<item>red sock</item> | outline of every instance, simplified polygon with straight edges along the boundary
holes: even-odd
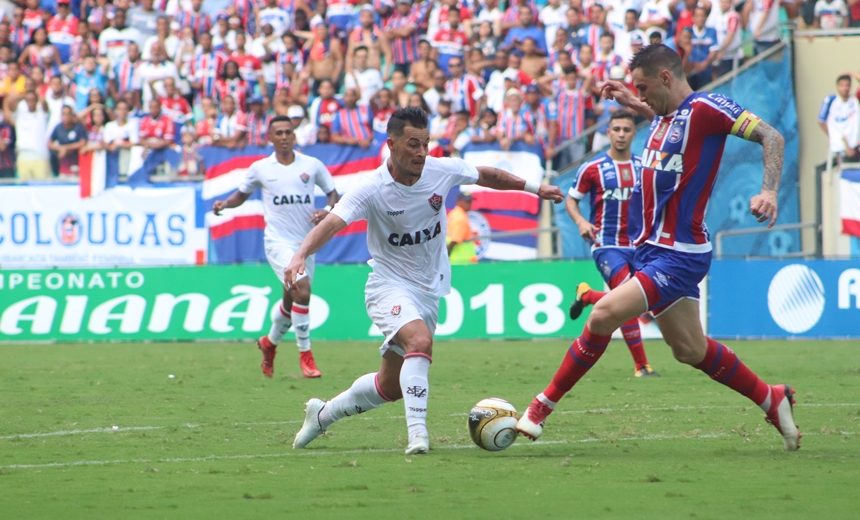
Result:
[[[725,385],[750,399],[758,405],[762,404],[769,395],[769,386],[764,382],[743,363],[739,359],[732,350],[710,338],[707,338],[707,350],[704,360],[694,367],[708,374],[712,379]]]
[[[634,318],[621,326],[622,333],[629,350],[635,362],[637,370],[648,363],[643,344],[641,334],[638,318]]]
[[[611,335],[602,336],[592,333],[586,325],[582,335],[571,346],[553,379],[543,393],[551,401],[558,402],[601,357],[610,341]]]
[[[581,299],[583,303],[589,305],[593,305],[597,303],[601,298],[607,294],[606,292],[598,291],[592,289],[583,294]]]

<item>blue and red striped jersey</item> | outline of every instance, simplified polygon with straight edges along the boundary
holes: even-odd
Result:
[[[414,8],[408,14],[404,16],[396,12],[386,21],[385,30],[397,29],[401,29],[409,27],[416,27],[416,29],[409,37],[396,37],[390,41],[394,64],[404,64],[414,62],[418,60],[417,52],[419,32],[418,28],[423,21],[422,15],[418,8]]]
[[[337,111],[332,122],[331,133],[340,134],[350,138],[366,139],[372,136],[372,114],[368,106],[357,106],[351,109],[344,107]]]
[[[699,92],[690,95],[672,114],[655,118],[651,125],[642,159],[642,177],[631,201],[631,210],[642,214],[642,229],[634,239],[635,246],[647,243],[683,252],[702,253],[711,251],[710,237],[705,222],[705,212],[715,182],[727,136],[734,135],[748,140],[761,119],[744,109],[734,101],[720,94]]]
[[[642,165],[640,157],[634,155],[630,161],[616,162],[608,154],[604,153],[581,166],[567,195],[577,200],[581,200],[588,194],[591,208],[590,221],[595,227],[595,240],[591,249],[603,247],[621,247],[628,248],[634,246],[628,232],[628,226],[630,222],[630,198],[640,177]]]

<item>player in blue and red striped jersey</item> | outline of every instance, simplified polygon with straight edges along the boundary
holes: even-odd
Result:
[[[636,133],[633,114],[625,110],[618,110],[611,115],[607,132],[610,142],[609,150],[581,166],[566,198],[566,210],[579,229],[580,236],[591,244],[592,255],[602,276],[610,289],[614,289],[633,276],[634,250],[628,229],[634,230],[636,226],[630,227],[629,201],[635,185],[641,175],[641,159],[631,154],[631,145]],[[635,377],[660,375],[649,366],[642,341],[638,317],[634,317],[621,326],[623,336],[635,363]],[[577,319],[586,305],[596,303],[604,293],[591,290],[587,283],[581,283],[577,289],[577,298],[570,310],[571,319]],[[580,211],[578,202],[589,195],[591,210],[590,218],[586,220]]]
[[[750,212],[761,222],[775,223],[778,214],[777,193],[783,165],[784,141],[778,131],[721,94],[693,91],[687,82],[680,56],[666,45],[653,44],[636,53],[630,64],[632,78],[640,96],[636,97],[619,82],[609,81],[602,87],[602,95],[652,120],[642,160],[642,177],[631,198],[630,213],[642,219],[640,228],[632,235],[636,249],[634,260],[635,275],[596,303],[581,335],[571,346],[551,383],[530,405],[517,424],[517,430],[534,440],[541,435],[544,421],[560,400],[602,356],[615,329],[647,310],[652,312],[676,360],[691,365],[756,403],[766,414],[766,421],[778,428],[787,451],[798,450],[800,435],[793,419],[793,390],[787,385],[768,385],[738,359],[732,350],[703,334],[699,317],[698,284],[707,274],[712,256],[710,238],[704,221],[706,207],[712,191],[727,136],[734,135],[763,145],[764,179],[761,192],[750,199]]]
[[[369,147],[373,138],[372,123],[373,115],[368,106],[356,106],[359,96],[356,89],[349,88],[344,91],[343,98],[343,107],[335,113],[331,128],[331,141],[338,144],[357,145],[365,149]]]

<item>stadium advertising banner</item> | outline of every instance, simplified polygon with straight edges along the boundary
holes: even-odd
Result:
[[[208,244],[205,230],[196,226],[195,188],[191,187],[144,188],[133,190],[125,186],[106,191],[96,197],[80,199],[78,186],[32,186],[3,186],[0,197],[0,262],[4,267],[73,266],[148,264],[193,264],[203,259]]]
[[[852,260],[773,261],[769,260],[721,260],[713,262],[710,273],[710,332],[714,337],[777,338],[860,338],[860,262]]]
[[[177,267],[36,270],[5,270],[0,273],[0,338],[4,341],[252,340],[269,331],[271,312],[276,311],[282,291],[269,265],[210,265]],[[564,262],[509,262],[453,266],[453,292],[444,298],[440,310],[437,337],[463,339],[492,338],[575,337],[580,334],[586,318],[571,322],[567,316],[568,305],[574,300],[576,285],[583,280],[599,288],[603,282],[592,261]],[[370,268],[365,265],[317,266],[310,309],[312,338],[322,340],[374,340],[382,337],[365,312],[364,287]]]

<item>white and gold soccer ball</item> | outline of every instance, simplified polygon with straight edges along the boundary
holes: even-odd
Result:
[[[473,442],[479,447],[489,451],[502,451],[512,445],[518,434],[516,427],[519,416],[513,405],[501,398],[488,398],[482,400],[475,405],[470,412],[468,420],[468,427]]]

